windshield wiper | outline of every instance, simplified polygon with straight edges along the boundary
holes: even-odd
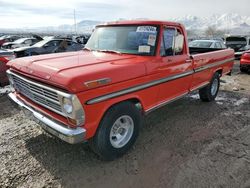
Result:
[[[121,52],[113,50],[109,50],[105,49],[103,50],[96,50],[99,52],[105,52],[110,53],[123,54]]]

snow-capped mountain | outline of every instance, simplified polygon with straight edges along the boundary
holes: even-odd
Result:
[[[205,30],[210,26],[214,27],[219,30],[224,30],[231,33],[247,34],[249,33],[250,35],[250,16],[242,16],[238,14],[234,13],[230,13],[228,14],[218,14],[212,15],[208,17],[201,17],[189,15],[183,17],[168,19],[170,20],[178,22],[183,23],[188,30],[200,30],[204,31]],[[77,29],[80,33],[84,31],[89,32],[93,29],[95,25],[96,25],[103,22],[99,21],[96,21],[84,20],[77,24]],[[68,30],[73,30],[72,27],[74,26],[69,26]]]
[[[187,29],[192,30],[204,30],[210,26],[212,26],[216,28],[216,29],[225,30],[239,30],[243,29],[242,32],[250,32],[250,16],[242,16],[238,14],[232,13],[228,13],[230,14],[224,14],[220,15],[216,14],[209,17],[200,17],[189,15],[182,17],[170,19],[173,21],[181,22],[185,25]]]
[[[233,13],[227,14],[218,14],[212,15],[208,17],[201,17],[190,15],[174,18],[170,18],[167,20],[183,23],[189,31],[194,31],[192,30],[203,32],[210,26],[211,26],[219,30],[222,30],[229,34],[250,34],[250,16],[243,16],[239,14]],[[76,28],[78,34],[83,33],[91,33],[94,27],[98,24],[103,23],[103,21],[83,20],[75,25],[63,25],[47,27],[32,28],[21,28],[17,31],[26,32],[49,33],[75,33]],[[125,20],[120,18],[117,20]]]

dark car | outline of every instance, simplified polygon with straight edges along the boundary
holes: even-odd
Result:
[[[77,41],[77,42],[85,45],[88,41],[91,35],[89,34],[85,34],[80,36],[75,37],[75,39],[73,40]]]
[[[12,42],[18,39],[19,38],[21,38],[19,36],[11,35],[4,35],[0,37],[0,48],[4,43],[8,42]]]
[[[49,40],[43,40],[39,42],[34,45],[29,47],[25,47],[14,49],[13,52],[15,53],[16,57],[21,57],[37,55],[44,54],[55,53],[73,51],[77,51],[81,50],[84,46],[80,44],[69,40],[59,39],[51,39]]]
[[[13,52],[8,51],[4,50],[0,50],[0,87],[2,87],[8,84],[8,79],[6,73],[7,68],[6,63],[11,60],[15,58],[15,56]]]
[[[226,46],[235,50],[235,56],[238,60],[246,51],[250,50],[250,37],[248,36],[231,36],[226,38]]]

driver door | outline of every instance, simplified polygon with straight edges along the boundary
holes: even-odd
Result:
[[[184,95],[188,93],[189,88],[192,78],[192,62],[189,56],[186,51],[187,47],[185,43],[183,31],[177,27],[172,27],[166,26],[163,31],[161,45],[161,57],[162,55],[161,61],[159,65],[158,70],[163,78],[170,79],[161,85],[158,99],[159,103],[164,103],[168,101]]]

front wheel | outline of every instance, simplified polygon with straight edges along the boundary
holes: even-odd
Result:
[[[121,156],[129,150],[135,142],[138,136],[140,127],[142,122],[142,115],[139,109],[131,102],[122,102],[110,108],[106,113],[101,122],[95,135],[89,142],[90,146],[96,154],[97,153],[103,160],[112,160],[116,158]]]
[[[203,101],[208,102],[213,101],[216,97],[218,93],[220,85],[220,77],[219,73],[216,72],[213,76],[209,84],[205,87],[199,90],[200,99]]]

